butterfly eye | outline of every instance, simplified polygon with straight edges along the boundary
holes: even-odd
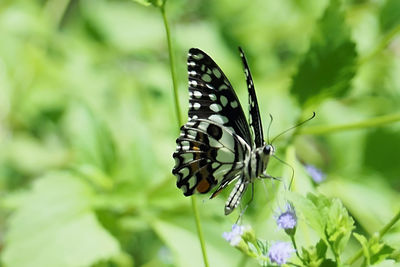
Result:
[[[264,153],[267,154],[271,154],[273,151],[274,150],[272,146],[270,145],[266,145],[263,150]]]

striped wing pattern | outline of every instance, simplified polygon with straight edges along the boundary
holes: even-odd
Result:
[[[187,61],[189,78],[189,121],[181,127],[180,135],[176,141],[177,147],[173,156],[175,160],[175,165],[172,172],[177,178],[177,185],[183,192],[186,197],[196,193],[204,194],[217,187],[210,198],[215,196],[233,181],[238,180],[231,193],[225,206],[225,214],[230,214],[239,203],[252,178],[248,175],[256,165],[250,162],[254,148],[260,147],[264,145],[262,128],[254,86],[248,65],[242,50],[239,47],[245,71],[249,94],[250,114],[248,124],[240,103],[230,83],[218,65],[204,52],[196,48],[190,48]],[[252,139],[251,129],[254,135],[254,143]]]
[[[177,177],[177,186],[184,191],[184,195],[188,196],[194,193],[207,193],[218,184],[228,183],[236,178],[239,172],[243,167],[243,162],[250,149],[242,138],[229,130],[229,129],[209,120],[197,119],[192,119],[181,127],[181,132],[177,142],[177,149],[173,156],[175,159],[175,166],[172,173]]]
[[[249,95],[249,124],[254,136],[255,147],[260,147],[265,145],[263,132],[260,114],[257,99],[255,92],[254,85],[250,70],[245,56],[243,50],[239,47],[240,54],[244,68]]]
[[[197,48],[193,48],[189,50],[187,65],[188,63],[189,85],[189,118],[196,119],[205,119],[213,121],[221,125],[230,128],[235,133],[242,137],[248,144],[252,143],[249,127],[242,108],[234,90],[225,75],[215,62],[204,52]]]

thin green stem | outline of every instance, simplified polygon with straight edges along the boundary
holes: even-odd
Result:
[[[381,126],[395,122],[400,121],[400,113],[398,114],[394,114],[386,115],[370,119],[364,121],[346,124],[330,126],[318,126],[303,128],[299,129],[297,133],[303,135],[318,135],[327,134],[344,131],[376,127]]]
[[[53,19],[53,25],[55,25],[59,28],[61,27],[62,21],[67,11],[70,4],[71,4],[72,0],[49,0],[51,1],[47,1],[44,7],[44,9],[45,13]]]
[[[400,209],[397,214],[390,220],[388,224],[387,224],[378,232],[378,236],[377,239],[378,241],[395,225],[400,219]],[[355,253],[353,257],[350,258],[346,263],[350,265],[357,261],[363,254],[363,249],[361,249]]]
[[[178,130],[182,124],[182,121],[178,96],[178,89],[175,68],[175,63],[172,44],[171,36],[168,21],[166,16],[165,7],[165,0],[160,8],[165,28],[168,46],[170,66],[172,80],[173,86],[173,90],[175,109],[177,120]],[[194,215],[196,226],[201,248],[205,267],[209,267],[204,238],[200,221],[199,213],[197,208],[196,197],[193,195],[191,198],[192,208]]]
[[[165,1],[164,3],[160,8],[162,15],[165,28],[168,46],[169,58],[171,75],[172,79],[173,87],[173,91],[175,107],[175,111],[177,119],[178,129],[181,127],[182,123],[178,94],[178,88],[175,69],[175,63],[172,45],[170,30],[165,10]]]
[[[204,263],[205,266],[207,267],[209,266],[208,261],[207,255],[204,238],[203,235],[202,228],[201,226],[199,213],[197,207],[196,196],[194,195],[192,195],[191,199],[192,207],[194,214],[198,234],[202,252]]]
[[[301,261],[304,265],[305,263],[303,259],[300,255],[298,251],[297,245],[295,240],[294,235],[290,235],[290,238],[294,247],[295,251],[295,252],[297,256]]]
[[[388,33],[384,36],[378,44],[373,51],[366,56],[362,58],[358,61],[358,64],[361,65],[377,55],[377,54],[385,48],[396,35],[400,33],[400,25],[398,25],[398,26],[394,28]]]

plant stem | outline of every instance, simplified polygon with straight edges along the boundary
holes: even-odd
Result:
[[[385,35],[378,44],[373,51],[366,56],[362,58],[358,61],[358,64],[361,65],[366,62],[368,61],[375,56],[388,45],[393,38],[400,32],[400,25],[398,25],[398,26],[394,28]]]
[[[294,235],[290,235],[290,238],[294,247],[295,251],[295,252],[297,256],[301,261],[304,265],[305,263],[303,259],[300,255],[298,251],[297,245],[295,240]]]
[[[378,241],[392,228],[394,224],[398,222],[400,218],[400,209],[397,214],[390,220],[390,222],[386,225],[379,231],[377,239]],[[347,261],[347,264],[351,265],[361,257],[363,253],[363,249],[360,249],[356,254]]]
[[[178,129],[181,127],[182,123],[179,101],[178,96],[178,88],[175,69],[175,63],[172,45],[172,43],[169,26],[165,10],[165,1],[164,3],[160,8],[162,15],[165,28],[168,46],[169,57],[171,74],[173,86],[173,93],[174,97],[175,109],[177,119]]]
[[[165,9],[165,5],[166,1],[164,1],[160,8],[165,28],[168,46],[170,66],[172,80],[173,86],[173,90],[175,109],[177,120],[178,128],[179,130],[182,124],[182,121],[179,102],[178,95],[178,89],[175,68],[175,63],[173,51],[172,44],[171,36],[168,21],[166,15]],[[197,207],[196,198],[194,195],[191,197],[192,209],[194,214],[196,226],[201,248],[205,267],[209,267],[204,238],[200,221],[199,213]]]
[[[369,119],[364,121],[346,124],[330,126],[318,126],[303,128],[299,129],[297,133],[303,135],[307,134],[310,135],[317,135],[326,134],[343,131],[350,130],[360,129],[381,126],[395,122],[400,121],[400,113],[395,114],[391,114]]]
[[[199,213],[197,208],[196,197],[195,195],[192,195],[191,199],[192,207],[194,214],[198,234],[202,252],[204,263],[205,266],[207,267],[209,266],[208,261],[206,249],[203,235],[202,228],[201,226]]]

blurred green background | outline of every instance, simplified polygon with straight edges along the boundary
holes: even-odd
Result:
[[[114,0],[1,0],[0,8],[0,266],[203,266],[190,202],[175,185],[176,180],[171,173],[174,162],[172,157],[178,132],[173,99],[166,35],[160,10],[151,6],[147,7],[132,1]],[[294,190],[302,194],[316,191],[341,199],[356,221],[357,232],[372,234],[390,220],[400,203],[400,123],[383,124],[368,128],[356,125],[354,130],[333,131],[327,126],[359,123],[377,117],[398,116],[400,103],[400,0],[353,0],[328,8],[329,0],[233,1],[168,0],[167,16],[171,26],[182,115],[186,122],[188,94],[187,87],[186,54],[190,47],[199,47],[215,59],[230,80],[247,112],[247,92],[237,45],[245,50],[253,75],[265,132],[270,112],[274,117],[270,136],[276,135],[315,111],[318,116],[293,136],[289,134],[276,141],[277,155],[295,168]],[[222,232],[230,230],[238,215],[222,216],[227,191],[211,201],[205,195],[197,199],[211,266],[257,266],[255,261],[244,258],[222,238]],[[284,233],[276,231],[273,215],[277,209],[284,207],[283,183],[257,180],[254,200],[243,219],[254,228],[259,238],[270,240],[284,239]],[[326,175],[326,181],[316,185],[299,162],[318,166]],[[291,169],[273,160],[268,172],[289,182]],[[398,226],[384,238],[394,247],[400,247],[400,230]],[[315,238],[307,233],[299,232],[299,242],[305,245],[314,243]],[[354,252],[358,247],[354,239],[348,253]]]

